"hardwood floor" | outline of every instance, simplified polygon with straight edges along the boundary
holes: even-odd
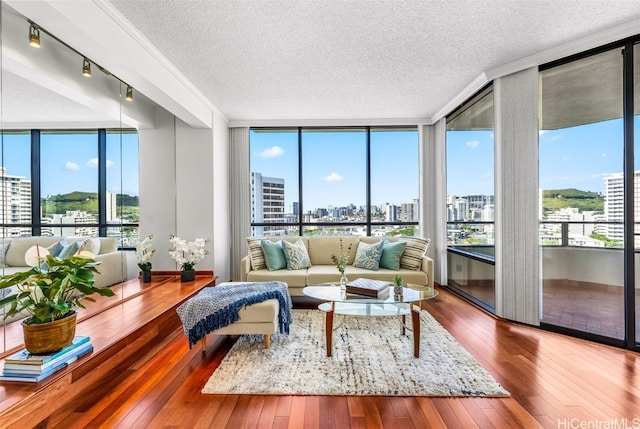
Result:
[[[640,354],[584,341],[497,319],[441,288],[439,297],[423,305],[511,394],[511,398],[347,397],[216,395],[201,395],[200,390],[233,343],[233,339],[223,337],[209,338],[206,353],[198,347],[190,350],[181,331],[177,330],[126,370],[115,373],[109,382],[96,387],[93,394],[76,402],[73,408],[49,417],[47,426],[59,428],[101,427],[134,428],[377,428],[528,428],[621,427],[640,428]]]

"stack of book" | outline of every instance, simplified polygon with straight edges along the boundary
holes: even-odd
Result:
[[[37,355],[31,354],[25,349],[15,353],[5,358],[4,367],[0,377],[0,381],[38,382],[46,378],[87,354],[93,351],[93,346],[88,336],[76,336],[71,345],[59,351],[53,353]]]
[[[349,282],[346,286],[346,292],[348,293],[361,295],[374,298],[383,299],[389,296],[390,282],[384,281],[361,278]]]

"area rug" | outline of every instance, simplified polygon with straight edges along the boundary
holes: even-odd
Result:
[[[439,396],[479,396],[500,397],[510,395],[426,310],[421,312],[421,337],[420,358],[414,358],[412,333],[402,337],[399,319],[394,317],[334,316],[333,357],[326,357],[324,329],[324,313],[318,310],[292,310],[291,335],[272,335],[271,349],[265,349],[263,336],[241,336],[209,379],[201,393],[208,394],[322,395]]]

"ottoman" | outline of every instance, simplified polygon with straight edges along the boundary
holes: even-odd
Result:
[[[279,303],[277,299],[270,299],[265,301],[250,305],[243,308],[239,311],[239,320],[232,324],[222,328],[210,332],[216,335],[235,335],[258,334],[264,335],[265,344],[265,348],[270,348],[270,336],[278,331],[278,323]],[[240,285],[244,282],[228,282],[226,283],[220,283],[218,286],[226,284],[236,284]],[[206,335],[202,340],[203,352],[206,346]]]

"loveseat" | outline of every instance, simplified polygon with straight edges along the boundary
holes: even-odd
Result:
[[[399,275],[408,284],[423,286],[433,286],[433,260],[425,254],[430,240],[416,237],[396,237],[322,236],[266,237],[261,238],[251,237],[247,239],[248,253],[241,261],[242,281],[258,282],[275,280],[287,283],[292,296],[301,296],[303,286],[335,282],[339,282],[340,275],[332,256],[338,257],[341,247],[348,256],[345,274],[349,281],[359,278],[393,281],[395,275]],[[283,243],[284,241],[304,246],[308,254],[309,266],[305,268],[293,269],[289,263],[284,247],[294,247]],[[283,266],[275,244],[282,246],[287,265]],[[375,256],[379,256],[378,267],[367,265]],[[367,253],[372,257],[363,261],[362,255]],[[355,260],[361,245],[360,261]],[[382,254],[376,255],[376,249],[382,248]],[[268,256],[275,254],[274,261],[270,261]],[[264,239],[271,243],[263,243]],[[375,244],[375,249],[370,247]]]
[[[0,238],[0,274],[5,275],[30,270],[25,261],[25,254],[28,249],[36,245],[46,248],[50,248],[58,243],[66,245],[77,243],[67,250],[73,251],[81,246],[94,254],[96,260],[101,263],[96,267],[100,274],[95,274],[95,286],[101,288],[109,286],[137,277],[139,273],[135,252],[127,251],[119,251],[117,247],[117,239],[110,237],[64,237],[34,236],[30,237],[8,238]],[[3,320],[4,316],[0,308],[0,325],[25,316],[17,315]],[[11,293],[13,288],[0,290],[2,295]]]

